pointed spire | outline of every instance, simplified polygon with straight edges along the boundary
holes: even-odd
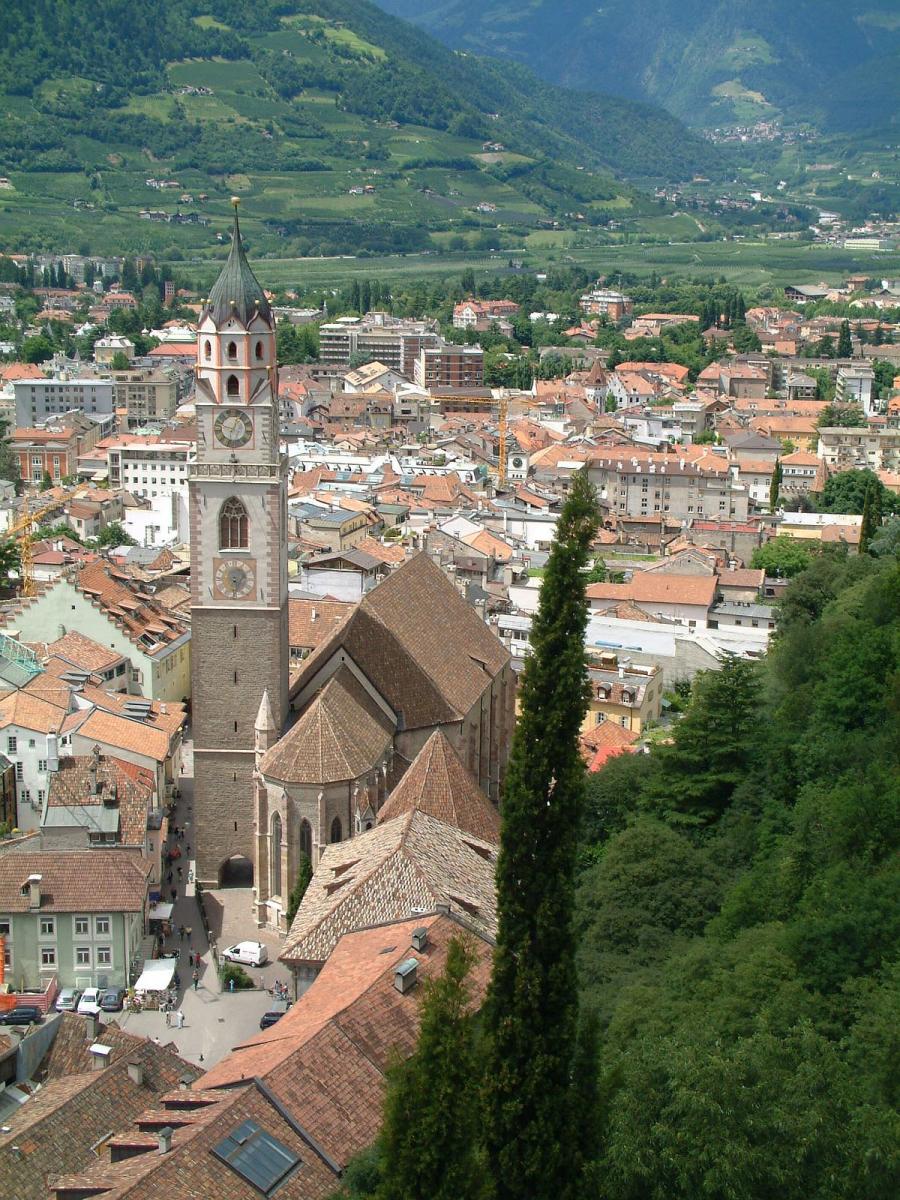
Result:
[[[254,727],[257,732],[277,732],[272,708],[269,696],[268,689],[266,689],[262,696]]]
[[[270,307],[263,290],[255,276],[245,254],[240,230],[238,214],[239,197],[232,197],[234,214],[231,249],[223,269],[211,290],[204,315],[210,314],[217,325],[235,316],[246,327],[257,312],[271,325],[273,319]]]

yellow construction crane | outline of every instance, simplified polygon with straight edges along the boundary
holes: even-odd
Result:
[[[29,596],[34,594],[34,585],[32,544],[35,524],[43,517],[60,508],[59,499],[31,510],[29,498],[25,497],[22,515],[5,531],[6,539],[17,541],[19,549],[21,578],[22,582],[21,589],[23,595]]]
[[[506,483],[507,465],[507,451],[508,397],[504,396],[498,399],[491,398],[448,395],[443,397],[433,391],[433,399],[437,400],[442,412],[466,413],[470,408],[483,407],[498,408],[498,435],[499,439],[498,460],[498,485],[502,486]]]

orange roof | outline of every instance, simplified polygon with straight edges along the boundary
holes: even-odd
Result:
[[[589,585],[586,590],[587,597],[592,600],[632,600],[640,605],[657,603],[698,605],[708,608],[713,602],[717,585],[716,576],[680,575],[655,571],[635,571],[630,582],[621,584],[601,583]]]
[[[116,750],[123,750],[139,754],[160,763],[165,761],[171,750],[171,735],[164,730],[150,727],[145,723],[96,709],[78,726],[78,735]]]
[[[781,460],[782,465],[813,466],[819,467],[820,461],[816,454],[803,450],[798,450],[782,457]]]
[[[43,733],[59,733],[66,716],[66,708],[29,694],[24,691],[19,691],[0,699],[0,729],[11,725]]]
[[[630,372],[646,371],[669,377],[677,382],[682,382],[687,379],[689,372],[688,368],[679,364],[668,362],[646,362],[628,361],[618,364],[615,369],[618,374],[623,371]]]
[[[45,376],[38,364],[19,362],[0,364],[0,381],[9,382],[32,379],[41,381]]]
[[[197,349],[195,342],[186,343],[170,342],[163,342],[149,351],[149,356],[158,358],[169,357],[196,357]]]

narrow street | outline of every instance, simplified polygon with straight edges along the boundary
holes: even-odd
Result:
[[[261,986],[241,992],[223,993],[201,918],[199,906],[193,887],[188,885],[189,864],[195,851],[193,809],[193,771],[192,740],[185,738],[180,796],[168,824],[184,831],[183,837],[170,836],[168,847],[180,846],[183,856],[173,864],[171,884],[167,880],[167,870],[163,874],[162,892],[165,902],[175,901],[171,921],[173,933],[167,940],[166,950],[179,950],[177,969],[179,979],[178,1008],[184,1015],[184,1026],[177,1029],[173,1013],[167,1025],[166,1014],[158,1011],[126,1012],[108,1015],[129,1032],[154,1038],[163,1044],[172,1042],[186,1059],[208,1068],[227,1054],[233,1046],[259,1031],[259,1017],[266,1011],[272,998],[266,989],[277,978],[286,979],[286,971],[277,962],[278,939],[261,936],[253,923],[247,889],[215,892],[212,907],[222,922],[213,933],[235,934],[233,939],[218,942],[220,949],[239,938],[265,941],[270,948],[270,964],[259,972],[248,967],[248,972]],[[194,989],[189,954],[200,954],[198,987]],[[190,931],[190,937],[179,938],[178,931],[182,926]],[[225,894],[228,904],[220,903]]]

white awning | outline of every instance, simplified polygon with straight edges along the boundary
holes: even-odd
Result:
[[[152,959],[145,960],[142,972],[134,986],[136,992],[157,991],[164,991],[170,986],[176,969],[177,959]]]
[[[151,920],[167,920],[171,918],[173,907],[172,903],[165,903],[161,902],[149,907],[148,912],[148,918]]]

